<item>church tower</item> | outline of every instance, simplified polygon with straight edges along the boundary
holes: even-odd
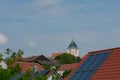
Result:
[[[69,53],[75,56],[75,57],[79,57],[79,50],[74,40],[72,40],[67,49],[67,53]]]

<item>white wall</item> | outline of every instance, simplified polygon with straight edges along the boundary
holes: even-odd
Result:
[[[79,50],[77,49],[67,49],[67,53],[70,53],[76,57],[80,56],[79,55]]]
[[[0,64],[3,69],[7,69],[7,66],[5,62],[3,61],[1,61]]]
[[[57,71],[57,73],[59,73],[62,77],[64,72],[65,71]]]

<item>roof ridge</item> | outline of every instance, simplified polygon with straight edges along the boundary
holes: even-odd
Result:
[[[111,52],[115,49],[120,49],[120,47],[118,47],[114,48],[104,49],[93,51],[88,52],[88,54],[94,54],[99,53],[103,53],[111,51]]]

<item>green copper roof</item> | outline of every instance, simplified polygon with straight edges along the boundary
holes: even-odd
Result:
[[[69,48],[78,48],[74,40],[73,39],[68,47]]]

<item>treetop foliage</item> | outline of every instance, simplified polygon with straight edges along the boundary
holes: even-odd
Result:
[[[28,69],[25,73],[23,73],[21,71],[21,66],[20,68],[19,64],[15,64],[15,62],[18,62],[20,58],[21,58],[24,53],[24,51],[19,49],[17,52],[13,51],[9,48],[7,48],[5,52],[6,55],[7,53],[7,57],[5,59],[1,58],[4,56],[2,55],[4,54],[0,53],[0,63],[2,61],[6,62],[7,66],[7,69],[2,69],[4,68],[0,67],[0,80],[47,80],[47,77],[40,74],[41,73],[37,73],[33,76],[32,74],[34,72]]]
[[[55,57],[55,60],[57,60],[63,64],[65,64],[76,63],[77,62],[77,58],[73,55],[71,54],[66,53],[59,55]]]

